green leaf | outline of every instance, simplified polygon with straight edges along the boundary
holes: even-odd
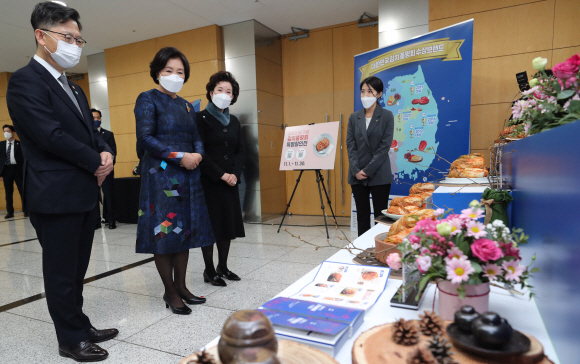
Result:
[[[481,273],[483,271],[481,265],[478,263],[474,261],[471,261],[471,265],[473,269],[474,268],[476,274]]]
[[[561,88],[560,84],[556,81],[555,80],[552,84],[553,89],[558,93],[561,92]]]
[[[569,112],[574,113],[580,113],[580,101],[576,100],[571,100],[568,109]]]
[[[540,268],[539,267],[536,267],[532,268],[530,272],[532,273],[536,273],[540,272]]]
[[[565,90],[558,93],[557,95],[557,99],[562,100],[562,99],[566,99],[574,95],[575,94],[575,90],[574,90],[568,89],[570,90]]]

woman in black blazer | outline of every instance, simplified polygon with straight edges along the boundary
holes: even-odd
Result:
[[[358,230],[359,236],[370,229],[370,203],[369,194],[372,194],[373,206],[375,215],[380,214],[382,210],[387,209],[391,184],[393,180],[388,153],[393,139],[394,129],[394,118],[391,112],[381,107],[377,101],[382,96],[383,83],[379,78],[372,76],[362,81],[360,86],[363,109],[352,113],[349,119],[347,133],[347,147],[349,162],[349,169],[348,182],[351,186],[356,206]]]
[[[213,245],[202,248],[205,265],[204,281],[215,286],[226,286],[225,282],[221,277],[239,282],[239,277],[228,269],[227,261],[231,240],[245,235],[238,189],[238,184],[242,173],[244,158],[244,146],[240,122],[235,116],[229,114],[229,106],[235,103],[239,94],[239,85],[231,73],[222,70],[211,76],[206,88],[207,92],[206,96],[209,102],[205,110],[197,113],[198,131],[204,143],[205,155],[201,165],[201,181],[204,189],[206,202],[217,245],[219,260],[216,271],[213,261]]]

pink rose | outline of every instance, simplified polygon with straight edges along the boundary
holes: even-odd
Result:
[[[571,63],[563,62],[565,63],[559,63],[552,67],[552,71],[554,75],[558,78],[563,79],[567,79],[574,76],[578,73],[579,67],[578,65]]]
[[[557,79],[562,89],[563,90],[568,89],[572,87],[578,81],[576,77],[571,77],[567,79],[565,85],[564,84],[561,79]]]
[[[395,270],[401,269],[402,265],[401,263],[401,259],[398,253],[390,253],[386,260],[387,265],[391,268]]]
[[[516,259],[521,260],[519,248],[515,247],[510,243],[508,243],[500,242],[500,247],[503,252],[504,257],[512,256],[510,257],[515,257]]]
[[[573,65],[580,66],[580,56],[577,54],[574,55],[570,57],[570,58],[566,60],[566,63],[572,64]]]
[[[474,241],[473,245],[471,246],[471,250],[474,256],[480,259],[485,262],[494,261],[498,259],[502,256],[502,251],[497,247],[495,242],[491,240],[485,238],[481,238]]]

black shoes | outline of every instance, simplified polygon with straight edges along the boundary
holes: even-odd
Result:
[[[9,213],[10,214],[5,215],[5,219],[14,218],[14,215]]]
[[[206,302],[206,298],[202,297],[198,297],[194,295],[193,296],[192,298],[187,298],[184,296],[183,296],[180,294],[181,299],[186,303],[190,305],[202,304]]]
[[[219,277],[224,277],[229,280],[234,281],[239,281],[242,279],[234,273],[228,270],[227,270],[224,272],[222,272],[218,266],[216,270],[217,273]]]
[[[165,294],[163,296],[163,300],[164,300],[166,304],[166,308],[170,308],[172,312],[172,313],[182,315],[187,315],[191,314],[192,310],[188,307],[184,305],[184,307],[175,307],[170,304]]]
[[[28,212],[24,212],[24,217],[26,217],[24,218],[29,217],[29,213]]]
[[[111,339],[118,335],[119,331],[116,329],[112,329],[98,330],[93,327],[90,328],[88,333],[89,335],[88,341],[92,343],[98,343],[106,341]]]
[[[214,286],[227,286],[226,282],[224,280],[220,278],[220,276],[216,274],[216,276],[212,277],[210,277],[204,270],[203,276],[205,284],[206,283],[210,283]]]
[[[109,355],[107,351],[101,348],[97,345],[87,340],[71,346],[59,345],[59,355],[63,357],[71,358],[78,362],[93,362],[105,360]]]
[[[113,222],[108,225],[109,227],[109,229],[116,229],[117,227],[116,228],[116,224],[117,223]]]

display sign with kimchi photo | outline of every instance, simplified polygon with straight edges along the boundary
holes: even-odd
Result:
[[[386,267],[363,266],[361,265],[340,263],[324,261],[312,282],[307,285],[298,292],[292,298],[342,306],[359,309],[366,309],[372,306],[378,299],[385,289],[390,272],[390,268]]]
[[[283,147],[280,165],[280,170],[329,170],[334,169],[334,165],[337,148],[340,148],[340,140],[337,140],[338,134],[339,122],[324,123],[309,125],[291,127],[287,127],[285,131]]]

